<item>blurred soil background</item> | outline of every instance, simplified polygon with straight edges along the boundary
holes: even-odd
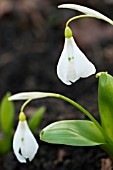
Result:
[[[62,9],[58,9],[57,6],[63,3],[74,3],[81,4],[99,11],[112,19],[113,19],[113,0],[86,0],[88,1],[80,0],[75,0],[71,1],[63,0],[15,0],[0,0],[0,99],[4,96],[7,91],[9,91],[13,94],[18,92],[27,91],[39,91],[60,93],[73,99],[83,106],[99,120],[98,107],[98,81],[94,75],[86,79],[81,79],[71,86],[64,85],[58,78],[56,74],[56,69],[57,63],[64,45],[64,30],[66,21],[71,17],[72,17],[81,13],[72,10]],[[36,137],[40,146],[39,150],[35,158],[32,162],[25,164],[20,164],[15,157],[13,151],[5,156],[0,156],[0,170],[37,170],[90,170],[111,170],[112,168],[111,162],[107,154],[98,147],[77,147],[58,145],[47,144],[39,140],[39,133],[42,128],[51,123],[58,120],[73,119],[88,119],[82,113],[72,106],[63,101],[56,99],[50,98],[48,99],[35,100],[29,104],[26,110],[26,114],[31,114],[34,109],[42,106],[46,106],[46,112],[39,128],[37,128]],[[113,27],[104,21],[88,18],[74,21],[69,25],[72,29],[74,38],[75,38],[78,45],[87,56],[95,65],[97,69],[97,72],[106,71],[113,75]],[[18,113],[22,102],[16,102],[17,113],[15,113],[15,130],[18,122]]]

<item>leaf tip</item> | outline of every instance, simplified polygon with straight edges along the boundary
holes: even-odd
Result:
[[[43,129],[40,133],[40,140],[43,140],[44,131]]]

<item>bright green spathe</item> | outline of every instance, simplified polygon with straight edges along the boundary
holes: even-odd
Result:
[[[26,120],[26,116],[25,116],[24,112],[20,112],[19,117],[19,121],[25,121]]]
[[[65,38],[71,38],[72,37],[72,33],[71,29],[67,26],[66,25],[65,32]]]

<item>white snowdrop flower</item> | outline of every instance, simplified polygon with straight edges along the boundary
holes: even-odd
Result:
[[[57,69],[57,74],[60,80],[67,85],[70,85],[75,82],[80,78],[84,78],[89,76],[93,74],[95,74],[96,70],[94,65],[89,61],[83,53],[78,47],[73,38],[71,29],[67,26],[66,25],[65,34],[65,42],[64,47],[59,60],[58,62]]]
[[[13,139],[13,149],[16,156],[19,162],[24,163],[26,163],[26,159],[29,159],[30,162],[34,157],[37,152],[38,148],[39,147],[37,142],[29,128],[27,123],[25,114],[22,111],[19,116],[19,122]]]

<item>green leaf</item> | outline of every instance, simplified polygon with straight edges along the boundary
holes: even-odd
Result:
[[[100,112],[101,123],[104,130],[111,140],[113,141],[113,77],[110,75],[106,73],[101,73],[99,77],[98,95],[99,112]]]
[[[100,145],[100,146],[104,151],[108,153],[111,158],[113,158],[113,144],[102,144],[104,145]]]
[[[42,120],[43,116],[45,112],[45,107],[40,107],[31,117],[30,119],[29,117],[28,123],[30,128],[32,132],[35,132],[36,129],[39,125]]]
[[[1,104],[0,115],[0,120],[1,128],[3,132],[3,133],[8,134],[6,133],[12,132],[13,128],[14,118],[14,106],[13,102],[9,101],[8,100],[9,95],[10,97],[10,93],[7,93],[2,100]]]
[[[78,120],[67,120],[63,121],[59,121],[51,124],[42,130],[40,134],[40,139],[43,141],[50,143],[61,144],[77,146],[92,146],[96,145],[105,144],[106,142],[105,138],[104,137],[100,131],[97,127],[92,121]]]
[[[4,135],[1,139],[0,137],[0,155],[3,154],[7,154],[11,149],[12,140],[12,136],[10,134],[5,136]]]

